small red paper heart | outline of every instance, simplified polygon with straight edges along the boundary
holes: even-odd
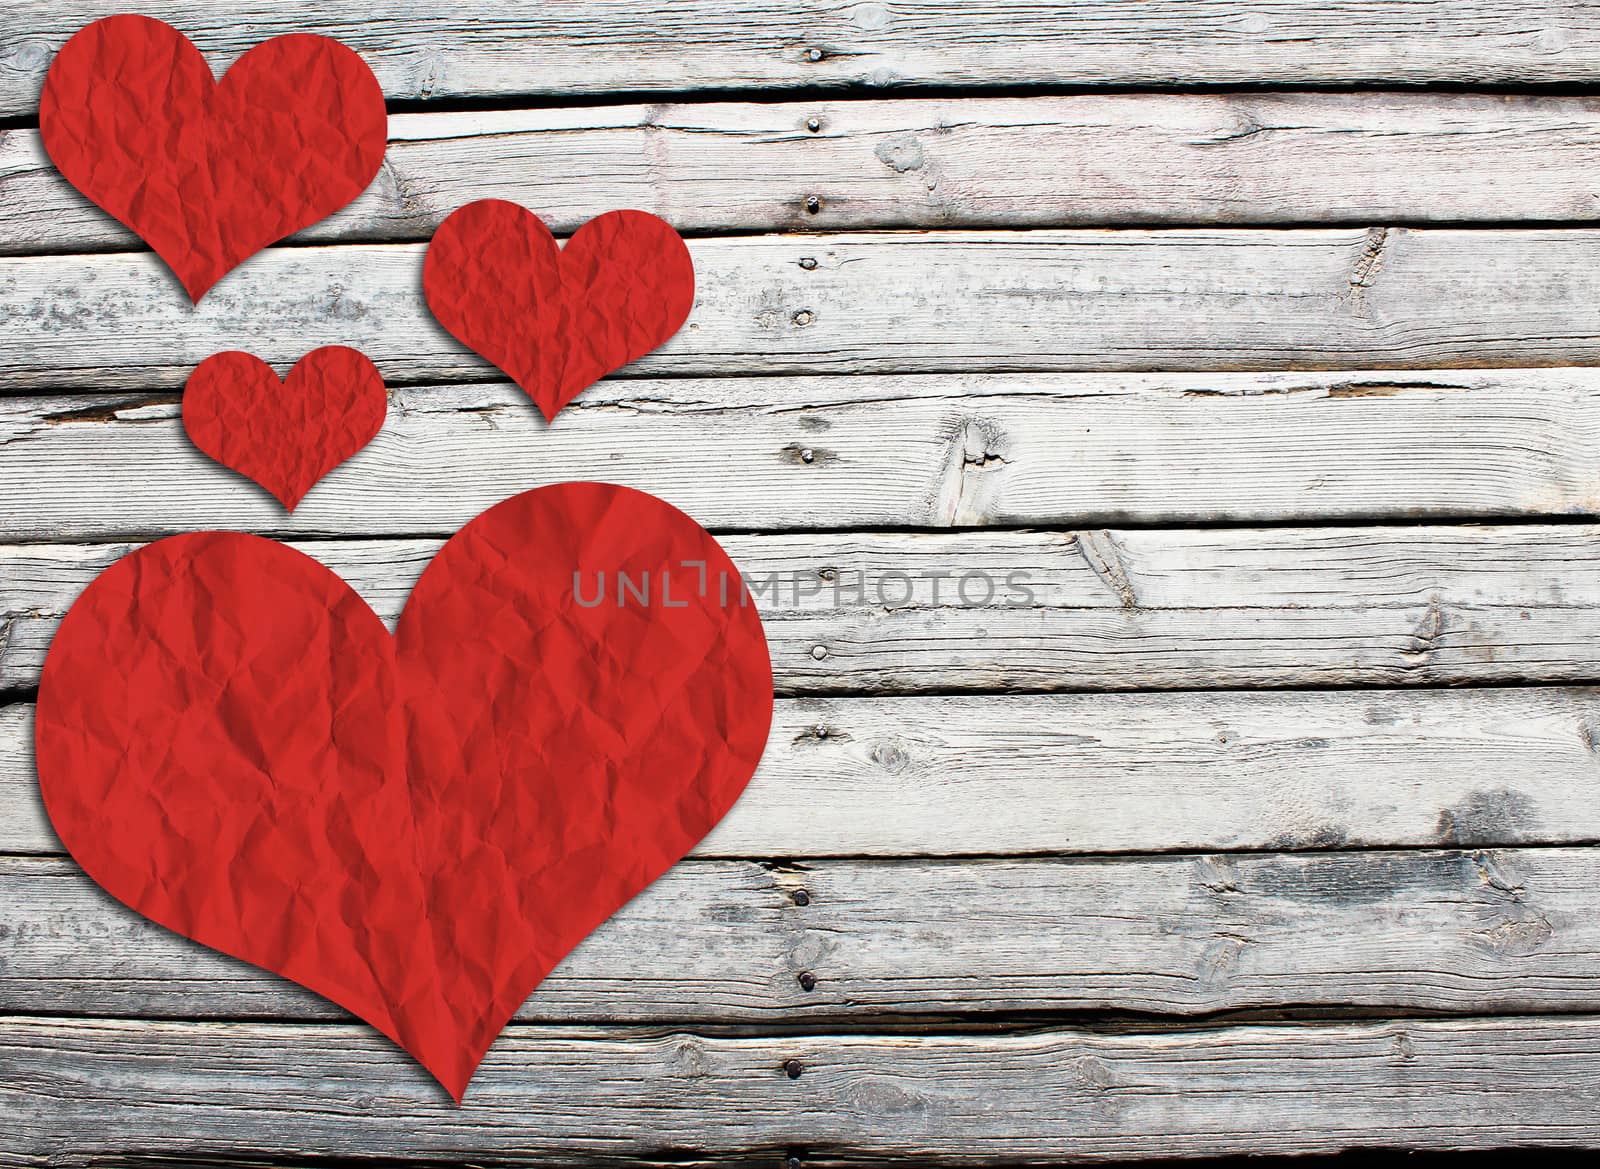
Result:
[[[462,343],[510,375],[532,398],[548,421],[574,396],[602,377],[659,347],[683,325],[694,302],[694,271],[686,245],[671,226],[652,214],[629,210],[608,212],[584,224],[561,249],[542,220],[519,205],[498,200],[480,200],[456,210],[439,226],[425,254],[423,286],[428,305],[439,323]]]
[[[203,56],[183,34],[161,21],[137,15],[118,15],[94,22],[76,33],[58,53],[47,75],[40,101],[40,133],[45,150],[68,182],[142,238],[171,268],[195,303],[231,269],[263,248],[331,214],[357,197],[378,173],[388,131],[382,90],[372,72],[355,52],[326,37],[298,33],[269,40],[242,55],[217,84]]]
[[[205,359],[189,377],[183,396],[182,417],[189,438],[204,454],[261,485],[291,511],[320,478],[365,447],[379,431],[386,416],[387,398],[381,374],[365,355],[347,347],[331,346],[314,350],[297,362],[282,382],[268,364],[247,352],[229,351]]]
[[[362,1017],[412,1053],[458,1101],[488,1046],[528,995],[574,946],[681,857],[726,814],[754,771],[767,740],[774,695],[763,627],[732,563],[708,532],[664,501],[624,487],[569,483],[526,492],[485,511],[447,542],[418,580],[392,638],[366,603],[323,565],[281,544],[248,534],[211,532],[173,536],[135,551],[98,576],[63,619],[42,672],[35,726],[36,762],[45,805],[60,839],[93,880],[138,912],[172,930],[294,980]]]

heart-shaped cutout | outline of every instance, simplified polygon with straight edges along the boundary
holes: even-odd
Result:
[[[535,402],[548,422],[576,395],[597,380],[659,347],[683,325],[694,302],[694,271],[687,247],[672,226],[652,214],[630,210],[607,212],[584,224],[561,249],[543,221],[520,205],[500,200],[480,200],[456,210],[440,225],[428,247],[424,264],[424,293],[433,315],[455,338],[508,374]]]
[[[325,217],[355,199],[375,177],[386,149],[387,125],[383,94],[371,70],[354,51],[326,37],[298,33],[266,41],[242,55],[218,84],[200,51],[181,33],[163,22],[139,15],[119,15],[93,22],[74,35],[58,53],[47,75],[40,101],[40,133],[46,152],[70,184],[142,238],[168,264],[195,303],[230,270],[263,248]]]
[[[759,617],[726,553],[695,521],[655,497],[613,485],[567,483],[526,492],[485,511],[449,540],[422,574],[391,637],[373,611],[334,573],[296,550],[250,534],[207,532],[166,538],[127,555],[94,580],[65,616],[42,671],[36,718],[36,760],[45,805],[60,839],[89,875],[114,896],[160,925],[294,980],[362,1017],[412,1053],[458,1101],[486,1049],[530,992],[576,944],[686,853],[727,812],[750,778],[766,744],[773,703],[771,667]]]
[[[332,346],[314,350],[296,363],[282,382],[268,364],[247,352],[229,351],[209,357],[190,374],[183,396],[182,418],[192,442],[209,457],[259,484],[291,511],[323,476],[366,446],[382,427],[388,406],[382,375],[365,355],[348,347]]]

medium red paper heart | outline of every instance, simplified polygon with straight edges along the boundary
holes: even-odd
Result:
[[[591,383],[659,347],[682,326],[694,302],[694,269],[686,246],[673,228],[655,215],[631,210],[608,212],[584,224],[561,249],[540,218],[515,203],[485,199],[459,208],[438,227],[425,256],[423,287],[429,307],[440,324],[457,339],[511,376],[532,398],[548,421]]]
[[[210,356],[192,372],[184,390],[182,412],[184,426],[195,446],[211,458],[261,485],[291,511],[320,478],[365,447],[379,431],[386,415],[387,397],[380,372],[362,352],[332,345],[303,356],[281,382],[268,364],[246,352],[232,351]]]
[[[74,35],[57,54],[42,89],[39,118],[42,145],[68,182],[142,238],[169,265],[195,303],[225,274],[254,253],[345,206],[366,188],[382,164],[387,131],[383,94],[375,76],[355,52],[326,37],[298,34],[274,38],[244,53],[217,84],[203,56],[183,34],[162,22],[135,14],[97,20]]]
[[[138,912],[170,929],[296,981],[367,1020],[414,1055],[458,1101],[485,1051],[528,994],[583,938],[686,853],[726,813],[751,777],[767,741],[774,692],[762,625],[733,565],[709,533],[667,503],[622,486],[568,483],[523,493],[484,512],[448,541],[419,578],[392,638],[372,610],[336,575],[302,553],[254,535],[212,532],[171,536],[132,553],[98,576],[65,616],[43,669],[36,715],[36,762],[45,805],[61,841],[95,881]]]

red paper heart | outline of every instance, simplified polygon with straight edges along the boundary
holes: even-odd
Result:
[[[608,212],[584,224],[561,249],[540,218],[515,203],[485,199],[459,208],[438,227],[425,256],[423,286],[429,307],[440,324],[457,339],[511,376],[532,398],[548,421],[592,382],[661,346],[686,320],[694,300],[694,272],[688,249],[672,227],[654,215],[630,210]]]
[[[97,20],[74,35],[56,56],[43,87],[39,113],[42,145],[67,181],[142,238],[169,265],[195,303],[225,274],[254,253],[345,206],[363,191],[379,170],[386,145],[386,114],[381,87],[359,55],[330,38],[301,34],[273,38],[242,55],[218,84],[202,55],[182,33],[159,21],[135,14]]]
[[[362,1017],[409,1050],[458,1101],[483,1054],[529,992],[592,930],[687,852],[727,811],[752,775],[766,742],[774,692],[762,624],[733,566],[711,535],[667,503],[625,487],[570,483],[525,492],[482,513],[448,542],[422,574],[391,637],[371,609],[337,576],[305,555],[259,536],[214,532],[178,535],[136,550],[98,576],[65,616],[43,669],[35,722],[36,761],[46,807],[60,839],[89,875],[118,899],[161,925],[296,981]]]
[[[263,486],[290,511],[323,476],[367,445],[382,427],[388,402],[381,374],[365,355],[347,347],[329,346],[303,356],[281,382],[268,364],[246,352],[230,351],[207,358],[190,375],[183,394],[182,420],[192,442],[211,458]]]

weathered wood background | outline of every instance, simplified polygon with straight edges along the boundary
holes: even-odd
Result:
[[[36,94],[54,49],[123,1],[4,0],[0,31],[0,1165],[352,1159],[689,1164],[1010,1163],[1266,1152],[1600,1145],[1600,565],[1600,104],[1600,7],[1579,2],[1263,0],[866,0],[518,0],[475,7],[435,0],[145,0],[224,67],[248,45],[289,30],[327,31],[365,54],[391,98],[393,143],[379,180],[350,208],[246,265],[191,311],[164,269],[53,174],[37,144]],[[285,536],[334,567],[389,617],[440,540],[490,503],[542,482],[598,477],[655,491],[711,526],[744,569],[816,582],[765,602],[781,698],[767,760],[736,812],[684,862],[573,953],[497,1043],[459,1111],[399,1052],[298,988],[180,941],[109,902],[62,855],[36,800],[30,704],[52,628],[92,575],[144,539],[219,525]],[[662,350],[588,392],[552,425],[434,325],[418,296],[422,240],[455,205],[486,195],[522,200],[563,231],[619,205],[655,210],[691,237],[701,292],[689,326]],[[290,518],[183,439],[177,396],[191,366],[218,348],[246,347],[282,364],[334,341],[366,349],[393,388],[385,431]],[[1026,605],[965,607],[934,574],[1023,572],[1036,587]],[[834,591],[861,572],[916,575],[915,595],[888,605]]]

